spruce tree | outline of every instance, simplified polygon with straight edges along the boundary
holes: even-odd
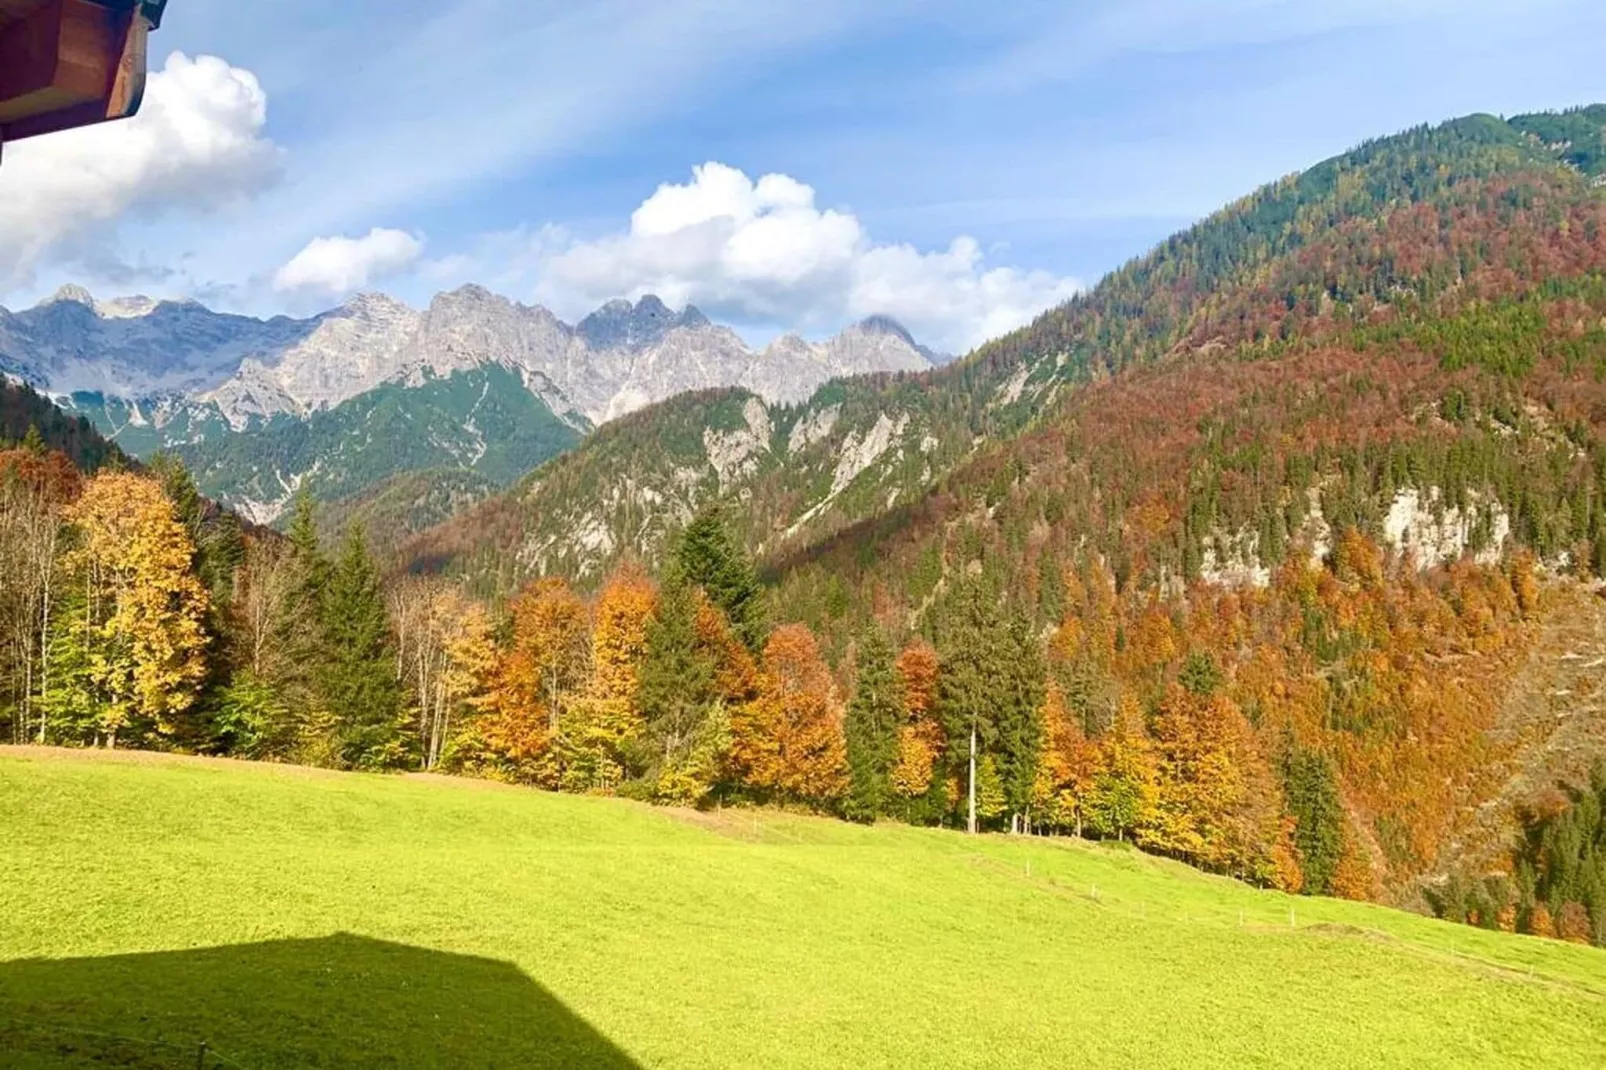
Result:
[[[845,730],[851,785],[845,808],[846,815],[853,820],[870,821],[883,814],[891,794],[890,775],[898,755],[898,727],[901,713],[902,697],[892,647],[879,627],[871,627],[867,633],[859,651],[857,684],[846,713]]]
[[[966,579],[956,590],[942,617],[939,644],[942,660],[939,708],[950,739],[950,753],[964,756],[967,780],[976,779],[969,769],[972,750],[977,764],[990,755],[1008,806],[1016,813],[1024,813],[1029,803],[1042,745],[1041,706],[1045,673],[1041,652],[1026,614],[1000,607],[1000,598],[991,586],[976,579]]]
[[[377,768],[395,764],[403,757],[400,735],[401,689],[396,676],[390,627],[378,571],[369,553],[361,530],[354,527],[347,537],[340,556],[329,572],[328,583],[321,609],[326,655],[316,679],[325,710],[334,718],[343,762],[350,767]]]
[[[998,644],[995,712],[998,770],[1008,808],[1014,814],[1027,815],[1042,753],[1043,741],[1042,710],[1046,672],[1040,645],[1025,614],[1012,610],[1005,618],[997,635]]]
[[[711,601],[724,613],[734,632],[751,652],[758,653],[762,649],[768,630],[762,590],[751,558],[732,528],[726,511],[718,505],[703,508],[681,535],[676,548],[675,560],[686,580],[706,593]]]
[[[1343,807],[1338,788],[1337,773],[1330,758],[1318,752],[1297,749],[1290,751],[1284,763],[1283,776],[1288,812],[1296,821],[1293,837],[1304,879],[1302,889],[1306,894],[1321,895],[1330,894],[1333,876],[1343,850]]]
[[[938,643],[941,665],[938,709],[949,739],[949,751],[963,764],[967,795],[967,831],[976,832],[974,807],[976,764],[992,739],[993,657],[991,637],[997,626],[995,605],[975,580],[964,580],[953,595],[941,616]]]
[[[646,628],[646,650],[641,669],[639,699],[646,725],[649,749],[637,757],[635,773],[656,782],[664,772],[678,768],[698,740],[715,701],[716,664],[699,639],[696,626],[698,592],[677,562],[671,562],[664,578],[655,615]]]
[[[279,692],[291,709],[305,719],[323,704],[319,693],[323,664],[333,653],[325,634],[324,604],[330,576],[330,565],[319,547],[311,497],[303,490],[296,495],[288,535],[290,546],[287,563],[290,576],[272,621],[276,649],[283,652],[267,673],[269,683]],[[300,735],[300,727],[291,735]]]

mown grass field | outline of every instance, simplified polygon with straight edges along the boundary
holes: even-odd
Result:
[[[195,1066],[204,1039],[208,1065],[454,1067],[815,1067],[1606,1066],[1606,952],[1535,939],[1486,933],[1368,906],[1263,893],[1128,851],[1066,841],[1018,840],[750,812],[698,815],[458,781],[347,775],[223,762],[0,750],[0,1066]]]

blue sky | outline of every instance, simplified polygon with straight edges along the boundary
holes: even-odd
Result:
[[[1371,136],[1475,111],[1509,113],[1605,100],[1606,6],[1595,0],[1124,0],[1037,2],[958,0],[656,0],[588,3],[535,0],[173,0],[151,52],[184,54],[152,83],[153,106],[132,123],[8,146],[0,177],[0,301],[18,307],[71,280],[102,294],[195,295],[215,305],[260,314],[327,308],[355,289],[383,289],[421,305],[436,291],[473,280],[573,318],[606,297],[662,290],[672,303],[690,299],[756,337],[794,327],[816,336],[872,311],[892,312],[933,343],[955,351],[1019,322],[1221,204]]]

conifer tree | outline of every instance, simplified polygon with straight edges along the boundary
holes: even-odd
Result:
[[[402,756],[399,721],[402,693],[396,674],[389,621],[378,574],[360,528],[354,527],[348,534],[339,558],[329,570],[328,586],[320,608],[327,654],[316,677],[324,708],[334,718],[342,762],[356,768],[377,768],[395,764]]]
[[[967,828],[975,832],[975,800],[976,762],[991,754],[1008,805],[1018,814],[1025,812],[1031,800],[1042,743],[1041,705],[1045,677],[1040,652],[1026,616],[1012,611],[1006,616],[985,583],[969,578],[956,591],[944,617],[939,647],[942,653],[941,710],[948,730],[951,753],[966,755]]]
[[[966,580],[954,595],[941,622],[939,649],[941,656],[939,707],[950,739],[950,751],[966,762],[967,831],[976,833],[976,770],[979,753],[991,742],[994,658],[992,636],[998,626],[995,606],[975,580]]]
[[[1343,809],[1337,782],[1337,774],[1331,759],[1322,753],[1295,748],[1285,758],[1283,770],[1284,788],[1290,815],[1295,819],[1293,837],[1304,879],[1303,889],[1307,894],[1326,895],[1331,893],[1334,873],[1338,866],[1344,847]]]
[[[688,583],[702,589],[727,618],[733,630],[751,652],[757,653],[763,649],[768,629],[762,590],[749,554],[733,530],[725,510],[716,504],[701,510],[681,535],[676,547],[675,560]]]
[[[716,699],[716,664],[700,640],[697,628],[698,592],[678,563],[672,562],[663,580],[657,610],[647,627],[645,655],[640,672],[640,707],[646,724],[647,747],[640,756],[640,772],[655,781],[680,766],[694,747]]]
[[[899,754],[899,726],[902,714],[902,698],[891,645],[879,627],[872,627],[867,632],[859,651],[856,687],[846,713],[845,728],[847,755],[850,773],[850,790],[845,806],[846,815],[855,820],[872,821],[883,813],[892,790],[891,774]]]
[[[1007,807],[1012,814],[1027,818],[1043,749],[1043,727],[1042,710],[1045,682],[1045,670],[1040,646],[1032,631],[1030,619],[1016,610],[1004,622],[997,636],[1000,645],[995,707],[997,765]]]

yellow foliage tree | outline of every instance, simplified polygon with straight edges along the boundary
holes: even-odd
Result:
[[[1082,836],[1088,802],[1102,768],[1101,754],[1098,746],[1088,739],[1078,719],[1067,708],[1063,691],[1058,683],[1051,680],[1047,686],[1042,713],[1044,747],[1034,787],[1034,809],[1046,825],[1072,829],[1076,836]]]
[[[576,791],[611,791],[624,777],[623,752],[644,728],[639,704],[640,668],[646,653],[648,626],[657,606],[657,591],[648,577],[638,567],[626,566],[613,573],[594,606],[590,646],[590,679],[584,693],[572,698],[562,716],[553,751],[543,763],[544,778],[555,781],[554,786]]]
[[[195,545],[157,481],[130,472],[103,472],[88,481],[79,500],[68,509],[68,517],[79,533],[79,545],[69,560],[84,576],[86,599],[85,633],[89,681],[104,699],[99,722],[109,746],[115,746],[119,730],[137,721],[147,721],[155,733],[170,740],[181,733],[178,718],[192,707],[205,674],[207,593],[192,571]]]
[[[597,602],[592,640],[592,676],[589,693],[592,698],[621,701],[633,707],[638,697],[640,666],[646,651],[647,628],[657,602],[656,590],[648,577],[637,568],[625,567],[617,572],[605,586]]]

